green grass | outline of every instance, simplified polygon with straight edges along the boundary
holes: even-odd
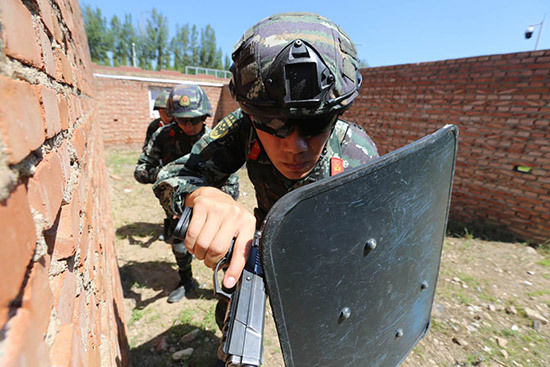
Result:
[[[193,320],[193,316],[195,315],[195,311],[191,309],[185,309],[181,311],[178,316],[178,319],[181,324],[191,324]]]
[[[134,309],[133,308],[131,317],[128,323],[129,325],[133,325],[136,322],[142,319],[145,315],[150,313],[151,311],[151,309]]]
[[[537,264],[541,265],[545,267],[550,267],[550,257],[548,257],[544,259],[537,262]]]
[[[546,295],[550,295],[550,290],[540,290],[536,291],[530,291],[526,292],[526,295],[533,298]]]
[[[208,330],[216,330],[217,326],[215,318],[215,312],[216,304],[212,304],[209,308],[206,314],[203,318],[198,326],[203,329]]]
[[[136,164],[139,157],[139,151],[133,150],[129,151],[123,150],[108,150],[106,153],[106,162],[109,168],[113,169],[113,173],[118,175],[122,174],[124,166],[133,166]]]

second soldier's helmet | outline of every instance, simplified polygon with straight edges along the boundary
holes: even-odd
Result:
[[[304,118],[342,112],[349,107],[358,94],[361,83],[361,75],[358,69],[359,64],[355,47],[347,35],[335,24],[326,18],[312,13],[283,13],[266,18],[250,28],[236,45],[232,56],[233,62],[230,89],[243,111],[252,115],[271,116],[278,118]]]
[[[167,112],[171,117],[190,118],[212,116],[212,108],[210,103],[206,94],[199,86],[190,84],[188,85],[178,85],[171,90],[167,103]]]
[[[167,106],[167,101],[170,91],[168,90],[163,90],[163,91],[159,93],[155,100],[154,107],[153,109],[156,110],[163,108],[164,110]]]

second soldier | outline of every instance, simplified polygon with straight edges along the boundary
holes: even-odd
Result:
[[[210,133],[210,129],[205,125],[205,121],[208,116],[212,116],[212,110],[211,105],[204,91],[198,85],[178,85],[171,90],[166,101],[166,112],[173,122],[155,131],[145,146],[134,171],[134,177],[138,182],[146,184],[155,182],[160,169],[167,164],[189,153],[195,143],[205,134]],[[191,265],[192,255],[187,252],[183,243],[172,243],[172,250],[175,256],[179,271],[180,280],[177,286],[169,295],[168,302],[178,302],[198,285],[193,278]],[[169,241],[169,235],[176,223],[167,212],[167,217],[164,221],[164,234],[165,240]],[[236,176],[228,178],[229,191],[234,197],[238,196],[238,182]]]

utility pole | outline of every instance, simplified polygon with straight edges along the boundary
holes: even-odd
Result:
[[[135,44],[136,43],[132,42],[132,65],[133,67],[137,67],[137,61],[135,48]]]

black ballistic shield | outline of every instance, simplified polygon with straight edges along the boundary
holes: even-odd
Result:
[[[458,128],[449,124],[433,134],[386,155],[371,163],[342,174],[301,188],[287,194],[276,203],[267,216],[262,232],[261,245],[266,283],[286,367],[398,366],[428,330],[446,227],[456,155]]]

